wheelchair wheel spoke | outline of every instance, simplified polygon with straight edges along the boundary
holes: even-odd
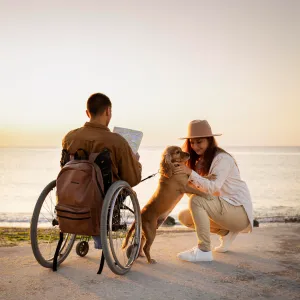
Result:
[[[141,223],[139,205],[136,196],[127,183],[120,181],[113,184],[107,193],[102,210],[101,224],[107,224],[107,227],[103,227],[101,231],[101,236],[107,233],[107,239],[102,238],[103,250],[107,263],[113,272],[121,275],[126,273],[131,268],[132,264],[136,258],[140,243],[141,235],[140,227]],[[135,234],[128,238],[128,245],[123,249],[122,247],[124,243],[133,222],[135,222],[135,229],[138,242],[136,247],[132,246],[133,242],[133,238]],[[112,188],[115,184],[115,189]]]
[[[55,207],[52,195],[56,195],[56,181],[54,180],[45,187],[38,199],[34,210],[31,222],[30,230],[31,244],[34,255],[39,264],[47,268],[52,268],[54,255],[59,238],[59,230],[56,219]],[[64,239],[58,260],[58,264],[65,260],[70,252],[75,241],[76,235],[66,235]]]
[[[45,214],[41,213],[41,214],[45,220],[46,220],[50,223],[51,223],[53,219],[51,221]]]

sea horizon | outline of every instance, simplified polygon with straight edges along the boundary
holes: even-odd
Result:
[[[245,145],[218,145],[222,148],[228,148],[232,149],[236,148],[238,149],[242,148],[257,149],[282,149],[286,148],[286,149],[290,148],[299,150],[300,152],[300,145],[292,146],[286,146],[278,145],[280,146],[273,145],[269,146],[257,145],[253,146]],[[61,149],[61,147],[59,146],[0,146],[0,149]],[[149,149],[153,148],[154,149],[158,149],[163,148],[169,146],[167,145],[142,145],[141,144],[140,149],[145,149],[145,148]]]

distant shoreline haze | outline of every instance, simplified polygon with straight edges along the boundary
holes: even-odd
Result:
[[[274,150],[283,150],[285,149],[296,150],[296,152],[300,152],[300,145],[296,146],[252,146],[232,145],[218,145],[222,148],[232,150],[238,149],[242,150],[262,150],[264,149],[269,150],[273,149]],[[57,146],[0,146],[0,149],[52,149],[61,149],[61,147]],[[164,145],[144,145],[140,146],[140,149],[162,149],[166,147],[171,144],[166,144]]]

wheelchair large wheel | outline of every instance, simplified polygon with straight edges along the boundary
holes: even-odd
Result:
[[[40,195],[35,206],[32,218],[31,220],[30,231],[31,244],[34,256],[40,265],[47,268],[52,268],[53,264],[53,260],[59,237],[59,230],[57,218],[55,210],[56,200],[56,179],[46,186]],[[70,252],[75,241],[76,235],[72,234],[64,234],[64,238],[58,258],[57,265],[61,264],[66,258]]]
[[[122,275],[128,272],[138,255],[141,241],[141,219],[139,203],[135,193],[127,182],[123,181],[117,181],[111,185],[105,196],[101,216],[101,230],[100,230],[103,252],[107,263],[110,268],[115,274]],[[123,243],[134,221],[134,232],[130,237],[126,248],[122,249]],[[130,247],[130,251],[126,250]]]

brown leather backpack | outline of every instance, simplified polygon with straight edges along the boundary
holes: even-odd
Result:
[[[101,211],[104,198],[104,190],[102,174],[100,168],[95,162],[96,159],[99,153],[93,153],[84,159],[78,160],[76,159],[72,160],[65,164],[59,173],[56,181],[57,193],[57,204],[55,208],[56,209],[59,225],[61,232],[74,234],[91,236],[100,234],[100,223]]]

